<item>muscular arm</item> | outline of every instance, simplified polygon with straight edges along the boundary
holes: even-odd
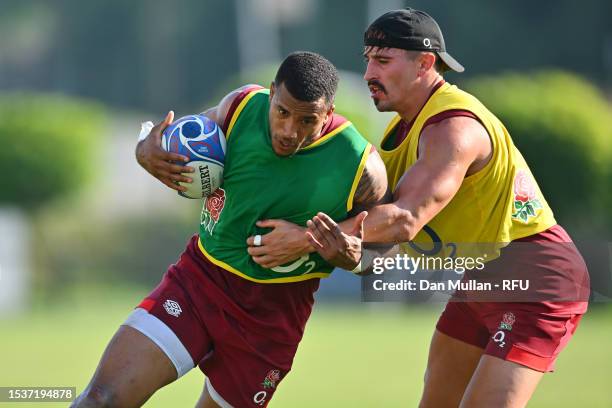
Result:
[[[353,200],[353,209],[349,212],[349,216],[353,216],[362,211],[367,210],[377,205],[385,203],[391,202],[392,198],[391,192],[388,186],[385,166],[379,154],[376,150],[372,150],[369,155],[362,174],[356,189]]]
[[[363,222],[366,217],[366,211],[378,205],[390,202],[391,196],[388,186],[385,166],[377,151],[372,150],[368,157],[354,195],[353,204],[353,209],[349,215],[356,215],[339,224],[335,223],[332,219],[325,214],[320,213],[307,222],[308,230],[306,234],[313,249],[317,251],[323,258],[333,265],[344,269],[351,270],[360,262],[362,268],[367,268],[373,256],[364,256],[364,247],[371,250],[370,255],[389,254],[392,245],[370,244],[361,246],[364,234],[363,227]]]
[[[459,189],[465,176],[481,169],[490,160],[491,150],[490,139],[484,128],[474,119],[462,117],[453,117],[425,128],[419,140],[419,157],[415,164],[406,171],[398,183],[393,195],[393,202],[378,206],[371,210],[364,223],[365,242],[376,242],[397,243],[412,240],[420,230],[425,225],[448,204]]]
[[[361,263],[362,269],[369,259],[364,259],[361,243],[391,244],[412,240],[420,229],[446,206],[459,189],[465,176],[483,168],[491,157],[491,148],[489,138],[483,127],[474,119],[457,117],[448,119],[428,127],[422,133],[419,142],[418,160],[402,177],[395,189],[393,202],[377,205],[371,209],[364,223],[363,213],[338,225],[323,214],[319,214],[308,223],[308,234],[310,243],[324,259],[337,266],[345,268]],[[358,199],[366,199],[370,204],[376,201],[367,194],[361,194]],[[363,182],[367,184],[369,173],[364,173]],[[388,248],[379,248],[375,252],[386,252]],[[369,191],[365,185],[361,191]],[[393,253],[394,247],[386,255]]]

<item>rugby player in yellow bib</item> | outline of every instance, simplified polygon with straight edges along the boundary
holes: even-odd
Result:
[[[379,152],[387,168],[389,186],[394,189],[394,202],[371,209],[364,223],[364,242],[400,243],[406,252],[434,256],[457,243],[494,243],[498,259],[507,261],[511,250],[520,242],[536,243],[553,249],[536,257],[510,257],[511,266],[536,276],[558,268],[559,279],[588,286],[588,277],[583,260],[567,234],[557,223],[529,168],[500,120],[473,96],[444,81],[442,73],[448,70],[461,72],[465,69],[447,53],[441,30],[433,18],[423,12],[409,8],[388,12],[377,19],[366,29],[364,56],[368,65],[364,76],[377,110],[397,112],[386,131]],[[439,320],[431,344],[420,407],[521,407],[526,406],[544,372],[552,371],[556,358],[572,336],[582,315],[586,312],[588,295],[565,302],[548,301],[522,302],[449,302]],[[279,220],[265,220],[266,225],[276,228],[263,238],[266,245],[251,250],[255,260],[269,267],[290,260],[288,253],[315,250],[332,263],[342,258],[346,246],[345,223],[336,224],[323,213],[309,221],[307,232]]]

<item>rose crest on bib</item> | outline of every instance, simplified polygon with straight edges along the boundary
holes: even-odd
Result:
[[[526,170],[518,170],[515,176],[514,183],[514,211],[512,214],[512,218],[519,220],[525,223],[527,223],[530,217],[535,217],[537,211],[543,208],[541,203],[536,197],[536,190],[535,183],[531,175]]]
[[[226,197],[225,192],[222,188],[218,188],[209,196],[205,200],[202,212],[201,221],[201,225],[212,235],[214,228],[218,221],[225,204],[225,199]]]

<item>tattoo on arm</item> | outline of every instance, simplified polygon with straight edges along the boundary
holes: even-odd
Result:
[[[368,158],[361,177],[358,183],[354,197],[353,207],[349,214],[349,217],[355,216],[362,211],[370,209],[378,205],[393,202],[393,196],[388,184],[386,170],[385,166],[378,152],[374,150],[370,154]],[[363,246],[364,252],[363,251],[362,266],[364,271],[360,274],[366,274],[370,273],[374,257],[389,256],[399,252],[399,247],[392,244],[368,243],[363,242]]]
[[[354,195],[353,209],[351,211],[351,215],[353,215],[373,207],[379,204],[387,203],[392,201],[392,194],[388,187],[386,171],[384,164],[378,153],[373,151],[368,158]]]

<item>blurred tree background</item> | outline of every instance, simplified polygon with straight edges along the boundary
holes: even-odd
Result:
[[[0,173],[7,176],[0,195],[0,203],[21,206],[29,210],[36,210],[55,198],[69,195],[92,178],[98,151],[102,144],[98,136],[103,132],[104,110],[99,104],[59,95],[10,92],[0,93],[0,141],[3,147],[0,151]]]
[[[60,92],[97,99],[115,107],[160,112],[171,106],[178,110],[189,110],[208,102],[217,89],[217,84],[268,59],[278,59],[297,48],[321,52],[341,69],[360,73],[363,67],[361,58],[363,30],[369,22],[386,10],[408,5],[428,11],[443,28],[448,50],[468,67],[464,77],[501,72],[510,69],[520,71],[543,67],[558,67],[581,75],[608,89],[612,84],[612,30],[609,19],[612,14],[612,2],[605,0],[589,0],[577,6],[574,0],[557,0],[494,2],[479,0],[460,2],[445,0],[438,1],[358,0],[232,0],[180,0],[170,3],[160,0],[109,1],[44,0],[0,0],[0,89],[30,89]]]
[[[447,79],[474,93],[502,120],[533,169],[558,218],[575,236],[609,240],[612,233],[612,172],[610,91],[612,87],[612,2],[593,0],[579,4],[569,0],[497,2],[479,1],[319,0],[181,0],[170,3],[158,0],[80,2],[75,0],[0,0],[0,128],[2,184],[0,206],[16,205],[30,213],[35,242],[35,281],[41,289],[68,281],[128,281],[154,283],[182,249],[187,236],[197,231],[199,204],[176,196],[137,167],[132,156],[138,121],[160,118],[170,108],[180,115],[203,110],[235,86],[252,81],[268,86],[278,62],[289,52],[303,48],[324,54],[342,70],[337,110],[353,120],[372,141],[379,141],[387,116],[375,112],[363,83],[362,34],[368,23],[388,9],[410,6],[428,11],[443,27],[448,50],[468,68],[464,75],[449,74]]]

